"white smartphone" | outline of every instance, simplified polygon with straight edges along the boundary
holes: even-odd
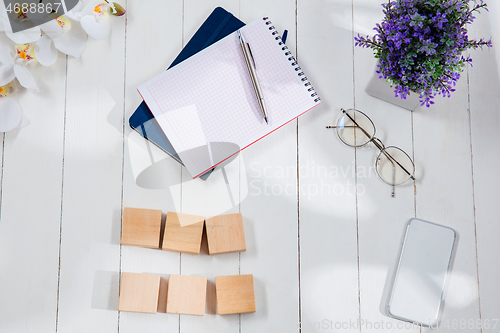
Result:
[[[456,237],[456,233],[453,229],[423,220],[413,218],[408,221],[388,304],[387,309],[389,315],[395,318],[427,327],[434,327],[438,322],[445,284],[449,269]]]

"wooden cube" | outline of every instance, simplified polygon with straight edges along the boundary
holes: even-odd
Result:
[[[204,217],[178,213],[168,212],[167,215],[163,241],[162,248],[163,250],[167,250],[193,254],[199,254],[200,250],[204,221]],[[181,227],[180,222],[183,219],[190,219],[192,220],[197,219],[199,222],[194,223]]]
[[[205,218],[204,216],[191,215],[191,214],[176,213],[178,221],[180,226],[183,227],[187,226],[201,222],[204,222]]]
[[[207,283],[207,277],[175,275],[169,275],[166,311],[168,313],[182,314],[197,315],[203,316],[205,312],[206,293]]]
[[[246,246],[243,226],[243,222],[241,213],[234,214],[216,216],[206,219],[206,227],[208,246],[210,255],[217,254],[246,251]]]
[[[216,288],[217,310],[219,315],[254,312],[256,311],[254,290],[253,277],[252,273],[247,275],[217,276],[215,279]]]
[[[162,212],[162,210],[144,209],[124,207],[123,218],[121,244],[126,245],[140,246],[150,248],[159,248]]]
[[[131,273],[122,273],[118,310],[132,312],[157,313],[159,295],[160,281],[160,276],[158,275]]]

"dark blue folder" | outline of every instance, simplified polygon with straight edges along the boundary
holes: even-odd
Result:
[[[174,66],[235,31],[246,25],[244,23],[222,8],[218,6],[205,21],[169,67],[170,68]],[[180,163],[182,162],[151,112],[144,101],[143,101],[129,119],[129,123],[132,129],[136,130],[139,134],[153,143]],[[213,169],[198,177],[204,180],[212,173]]]

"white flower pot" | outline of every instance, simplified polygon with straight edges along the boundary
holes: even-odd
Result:
[[[383,78],[379,78],[379,74],[374,71],[374,75],[369,82],[365,90],[365,92],[369,95],[380,99],[409,110],[412,111],[420,106],[419,95],[418,93],[412,92],[404,99],[395,96],[394,88],[387,82]]]

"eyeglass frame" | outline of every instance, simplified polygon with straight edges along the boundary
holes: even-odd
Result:
[[[344,108],[341,108],[342,113],[348,117],[356,126],[342,126],[345,127],[350,127],[359,128],[369,139],[364,143],[360,145],[351,145],[343,141],[337,129],[337,135],[342,142],[348,146],[355,148],[362,147],[366,145],[371,142],[380,150],[376,160],[377,162],[382,153],[386,156],[389,161],[393,164],[393,178],[394,180],[392,184],[386,181],[380,174],[377,168],[375,168],[378,176],[386,183],[392,186],[392,192],[391,196],[395,198],[395,174],[395,166],[394,162],[403,170],[409,175],[409,178],[399,185],[403,184],[410,179],[415,181],[414,173],[415,165],[411,157],[404,151],[400,148],[396,146],[385,146],[379,138],[375,137],[376,131],[376,127],[370,117],[363,112],[357,109],[351,109],[362,114],[369,120],[372,125],[374,130],[373,135],[369,135],[369,133],[356,122],[347,112]],[[403,166],[391,155],[387,152],[387,148],[395,148],[399,150],[404,153],[412,164],[413,168],[413,172],[411,173]],[[339,128],[338,123],[342,117],[341,116],[337,122],[337,126],[326,126],[326,128]]]

